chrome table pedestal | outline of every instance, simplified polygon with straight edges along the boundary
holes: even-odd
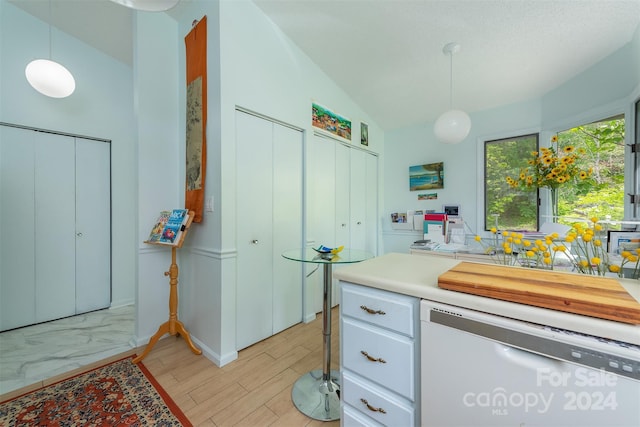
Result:
[[[344,250],[337,254],[319,254],[309,248],[301,250],[288,251],[282,254],[285,258],[298,261],[323,264],[323,364],[322,369],[313,370],[305,374],[294,383],[292,390],[292,401],[298,410],[311,418],[322,421],[331,421],[340,419],[340,375],[338,371],[331,369],[331,321],[332,291],[332,265],[335,264],[360,262],[374,256],[366,251]]]

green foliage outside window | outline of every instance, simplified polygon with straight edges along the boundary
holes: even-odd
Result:
[[[603,219],[622,220],[624,216],[624,171],[625,149],[624,141],[625,125],[624,118],[617,117],[574,128],[558,133],[557,149],[562,150],[570,145],[581,152],[578,168],[592,170],[590,185],[563,185],[558,188],[558,202],[557,211],[562,223],[571,224],[580,219],[595,217]],[[539,219],[537,197],[550,197],[547,189],[528,191],[511,187],[505,177],[510,176],[517,177],[527,166],[532,152],[539,150],[538,135],[535,134],[485,142],[485,231],[495,227],[502,230],[515,230],[534,231],[538,229],[539,224],[552,219],[543,217]]]

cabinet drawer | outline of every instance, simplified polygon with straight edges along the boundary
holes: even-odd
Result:
[[[360,286],[341,281],[341,308],[343,316],[350,316],[375,325],[392,330],[410,337],[414,337],[415,333],[419,300],[416,298],[367,287]]]
[[[344,402],[369,417],[381,424],[387,426],[412,426],[416,424],[414,407],[393,397],[390,393],[384,390],[366,382],[347,371],[343,371],[343,383],[341,387]]]
[[[341,421],[341,427],[382,427],[382,425],[372,419],[365,416],[352,407],[348,405],[344,404],[342,408]]]
[[[342,354],[341,364],[343,368],[351,370],[374,382],[399,394],[414,402],[415,398],[415,344],[411,339],[343,316],[341,323],[342,346],[341,350]]]

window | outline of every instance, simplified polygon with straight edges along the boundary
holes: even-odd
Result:
[[[484,229],[488,230],[494,227],[498,229],[521,230],[534,231],[538,229],[538,196],[536,191],[514,190],[506,181],[506,176],[518,176],[522,168],[527,166],[526,159],[530,157],[531,153],[538,150],[538,134],[521,136],[489,141],[485,142],[485,203],[484,212],[485,220]]]
[[[558,201],[558,213],[561,218],[559,222],[570,224],[576,222],[572,218],[589,218],[594,217],[616,221],[624,220],[625,150],[625,121],[623,116],[617,116],[558,132],[558,148],[570,146],[583,153],[579,166],[583,169],[591,168],[592,173],[589,185],[569,185],[560,187]]]
[[[571,181],[559,186],[557,208],[558,222],[569,224],[592,217],[617,221],[625,219],[625,123],[624,116],[620,115],[569,129],[557,133],[557,153],[568,151],[580,153],[576,162],[579,170],[591,170],[590,179]],[[484,230],[490,230],[493,226],[498,229],[532,231],[538,230],[541,223],[553,221],[551,213],[540,212],[540,197],[548,207],[551,202],[550,192],[545,189],[529,191],[525,189],[511,187],[507,182],[507,177],[518,177],[526,171],[532,152],[538,152],[540,147],[538,133],[485,142],[485,219]],[[637,172],[631,178],[635,186]]]

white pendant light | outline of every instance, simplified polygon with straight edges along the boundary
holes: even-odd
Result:
[[[52,43],[51,38],[51,25],[49,22],[49,59],[37,59],[30,62],[25,69],[25,75],[30,85],[39,92],[47,96],[55,98],[62,98],[67,97],[73,93],[75,89],[75,80],[72,74],[63,65],[51,60]],[[49,0],[49,21],[51,21],[51,0]]]
[[[434,127],[434,132],[436,137],[440,142],[448,144],[457,144],[466,138],[470,132],[471,122],[469,115],[465,112],[461,110],[453,109],[453,67],[452,60],[453,54],[460,50],[460,44],[453,42],[444,46],[443,53],[450,55],[450,110],[442,114],[436,121]]]
[[[174,7],[180,0],[110,0],[116,3],[136,10],[152,12],[156,12],[165,11],[170,9]]]
[[[75,81],[71,73],[65,67],[58,63],[47,59],[36,59],[28,64],[25,70],[26,77],[31,86],[39,92],[47,96],[55,98],[62,98],[67,97],[73,93],[75,89]]]

